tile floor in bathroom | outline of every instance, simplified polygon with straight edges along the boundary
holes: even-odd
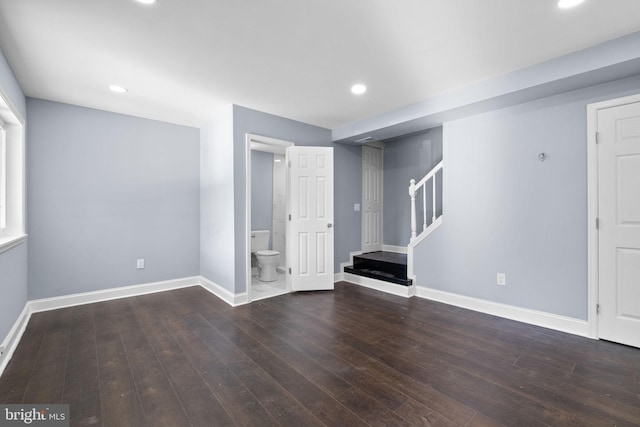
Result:
[[[252,276],[251,281],[251,301],[254,301],[287,293],[286,282],[286,275],[282,273],[278,272],[276,281],[270,282],[261,282],[256,276]]]

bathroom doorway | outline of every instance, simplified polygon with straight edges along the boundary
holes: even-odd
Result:
[[[247,244],[248,252],[246,282],[249,302],[284,294],[291,291],[290,277],[287,273],[287,200],[287,194],[289,187],[286,159],[286,148],[295,145],[291,142],[250,134],[246,135],[247,148],[247,183],[246,187],[247,219]]]

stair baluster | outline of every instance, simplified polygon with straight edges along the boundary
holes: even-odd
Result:
[[[410,179],[409,193],[411,200],[411,239],[415,239],[417,235],[416,216],[415,195],[416,191],[415,184],[415,179]]]
[[[418,192],[422,190],[422,208],[423,228],[420,234],[421,235],[427,231],[429,225],[435,223],[439,217],[437,214],[437,173],[443,169],[443,162],[441,161],[416,184],[415,178],[410,180],[409,190],[409,194],[411,201],[411,241],[414,241],[418,237],[417,230],[417,216],[415,199]],[[432,199],[431,204],[433,210],[430,224],[427,223],[427,201],[426,184],[431,180],[432,190]]]

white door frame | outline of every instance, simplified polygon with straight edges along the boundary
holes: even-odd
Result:
[[[257,150],[280,154],[285,154],[287,147],[296,145],[292,142],[248,133],[245,136],[246,145],[245,146],[245,168],[246,172],[245,189],[245,227],[246,249],[247,254],[246,261],[246,279],[245,277],[248,302],[252,302],[251,285],[251,258],[250,254],[251,240],[251,150]],[[286,273],[286,288],[287,292],[291,292],[290,275]],[[286,242],[286,253],[289,254],[289,241],[287,237]]]
[[[587,105],[587,175],[588,197],[588,319],[589,338],[599,339],[597,310],[599,286],[599,274],[598,231],[596,227],[596,223],[598,216],[598,155],[596,135],[598,127],[598,111],[604,109],[640,102],[640,94],[593,103]]]

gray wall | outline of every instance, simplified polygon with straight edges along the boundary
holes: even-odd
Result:
[[[0,343],[2,343],[23,309],[27,301],[28,288],[27,243],[23,243],[11,249],[0,254]],[[6,99],[25,120],[27,116],[26,112],[25,99],[21,88],[14,76],[1,50],[0,51],[0,87]]]
[[[340,262],[348,261],[349,253],[360,249],[360,233],[361,223],[360,212],[353,212],[353,203],[361,201],[361,160],[360,147],[331,144],[331,130],[318,127],[238,106],[234,106],[233,124],[234,128],[234,168],[235,190],[235,210],[237,214],[235,228],[236,293],[246,292],[245,274],[246,258],[248,254],[245,235],[245,179],[246,175],[245,156],[246,147],[245,134],[250,133],[290,141],[297,145],[320,146],[334,146],[334,173],[335,183],[334,187],[335,207],[334,211],[335,227],[335,271],[338,271]]]
[[[637,93],[640,86],[640,76],[507,108],[444,124],[444,224],[417,247],[414,254],[417,284],[453,293],[580,319],[587,319],[587,176],[586,103]],[[496,286],[496,272],[506,273],[506,286]],[[537,156],[541,151],[549,155],[546,161],[540,162]]]
[[[35,299],[199,275],[199,129],[47,101],[28,98],[27,103],[29,122],[27,132],[28,219],[29,225],[29,299]],[[136,270],[136,258],[146,259],[146,269]]]
[[[335,177],[334,184],[335,190],[334,194],[335,204],[334,210],[335,214],[335,272],[340,272],[340,263],[350,262],[349,253],[361,250],[361,240],[362,212],[354,212],[354,203],[362,203],[362,162],[361,147],[357,146],[341,144],[334,144],[334,173]]]
[[[410,238],[410,198],[408,192],[409,182],[412,178],[418,181],[442,160],[442,151],[443,135],[442,126],[427,131],[388,141],[384,150],[384,207],[383,211],[384,233],[384,245],[407,246]],[[431,199],[431,186],[427,192],[428,207],[427,217],[430,224],[432,214]],[[442,212],[442,192],[437,190],[436,210],[438,214]],[[418,209],[417,223],[420,231],[422,225],[422,210]],[[416,202],[420,207],[422,204],[422,193]],[[440,191],[442,183],[437,180],[436,185]]]
[[[233,109],[231,105],[218,113],[211,121],[201,128],[200,135],[200,274],[204,277],[232,292],[236,293],[235,274],[235,225],[236,219],[234,213],[234,166]]]
[[[272,230],[273,208],[273,168],[274,158],[273,153],[264,152],[253,150],[251,152],[251,230]],[[272,234],[270,234],[270,243],[272,240]]]

